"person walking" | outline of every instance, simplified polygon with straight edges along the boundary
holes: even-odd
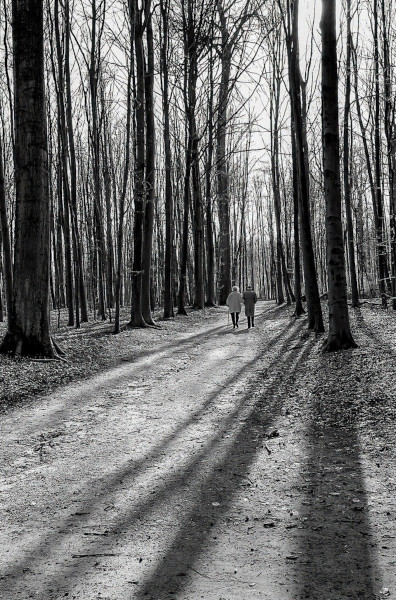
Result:
[[[247,318],[248,324],[248,328],[254,327],[254,323],[255,305],[257,301],[257,295],[254,291],[252,286],[248,285],[242,296],[245,307],[245,313]]]
[[[231,315],[233,325],[233,329],[238,328],[239,314],[241,311],[241,307],[243,300],[241,294],[240,294],[237,286],[233,286],[232,291],[227,298],[226,303],[229,309],[229,312]]]

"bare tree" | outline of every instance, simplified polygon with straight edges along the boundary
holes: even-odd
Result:
[[[50,248],[49,227],[50,202],[48,188],[47,137],[46,123],[44,77],[43,0],[24,0],[13,4],[14,93],[15,97],[15,161],[16,207],[13,294],[9,327],[0,349],[4,353],[54,357],[56,353],[50,334],[49,303]]]
[[[356,347],[350,330],[348,313],[345,264],[341,212],[341,196],[339,140],[338,92],[337,54],[336,41],[336,19],[335,0],[322,0],[322,16],[321,21],[322,43],[322,117],[323,139],[324,189],[326,204],[326,222],[328,289],[329,313],[329,332],[325,349],[331,351]]]

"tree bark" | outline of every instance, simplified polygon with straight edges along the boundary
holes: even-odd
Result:
[[[73,249],[75,289],[75,303],[76,327],[79,323],[79,308],[81,315],[81,322],[88,322],[88,314],[84,272],[82,260],[82,249],[77,214],[77,162],[76,158],[72,109],[73,104],[71,86],[70,59],[70,39],[71,33],[69,0],[65,0],[64,4],[65,18],[65,56],[64,60],[65,70],[66,112],[67,133],[69,152],[70,178],[70,195],[73,238]]]
[[[44,73],[43,16],[43,0],[27,0],[13,3],[14,88],[15,98],[15,171],[16,199],[14,270],[12,308],[10,324],[0,349],[5,354],[56,356],[50,333],[49,304],[50,282],[50,249],[49,222],[50,206],[48,188],[47,134],[46,125]]]
[[[10,236],[7,213],[6,200],[6,196],[3,165],[4,161],[3,152],[3,143],[0,131],[0,225],[3,263],[3,276],[5,288],[5,292],[7,316],[7,322],[8,328],[10,328],[12,311],[12,292],[13,286],[12,263]]]
[[[384,218],[384,210],[382,192],[382,154],[380,130],[380,99],[379,76],[379,51],[378,28],[378,0],[373,0],[373,7],[374,31],[374,66],[375,88],[374,117],[374,162],[376,211],[377,215],[376,224],[377,243],[378,247],[379,275],[379,289],[384,302],[385,297],[387,290],[390,291],[389,280],[389,271],[386,251]]]
[[[326,351],[332,351],[356,347],[350,330],[347,299],[345,262],[341,215],[341,196],[339,140],[338,92],[337,54],[336,49],[336,19],[335,0],[322,0],[322,16],[321,21],[322,43],[322,112],[323,144],[324,178],[324,189],[326,205],[326,228],[329,314],[329,333],[325,347]]]
[[[213,152],[214,148],[213,139],[213,83],[212,60],[210,60],[210,84],[208,115],[208,137],[207,154],[205,178],[206,182],[205,188],[206,200],[206,279],[207,283],[206,298],[206,306],[216,306],[215,281],[215,256],[214,233],[213,215],[212,192],[212,184]]]
[[[349,130],[350,110],[351,76],[350,74],[351,66],[351,0],[347,0],[346,10],[347,28],[346,70],[345,93],[344,119],[343,130],[343,140],[344,144],[343,159],[344,192],[347,234],[347,240],[349,263],[349,267],[351,286],[351,303],[353,308],[359,307],[359,298],[356,273],[356,264],[354,242],[354,237],[351,204],[351,189],[349,161],[350,161],[350,146],[349,142],[350,136]]]
[[[308,328],[320,333],[324,331],[323,320],[318,287],[314,254],[312,240],[309,199],[309,174],[307,170],[304,149],[304,140],[301,101],[301,86],[298,63],[298,50],[299,46],[298,35],[298,0],[293,0],[289,6],[288,17],[292,19],[292,24],[288,20],[287,33],[287,43],[289,66],[289,83],[292,111],[292,122],[295,133],[298,181],[299,187],[299,196],[300,234],[303,259],[303,264],[308,317]]]
[[[133,235],[133,250],[131,316],[129,327],[143,327],[147,325],[143,317],[142,310],[143,232],[144,223],[145,205],[145,120],[144,59],[142,9],[138,8],[138,0],[131,0],[131,17],[133,25],[136,68],[136,100],[135,107],[136,139],[135,178],[134,187],[135,205]]]
[[[229,181],[228,162],[226,154],[227,112],[229,96],[231,61],[232,55],[224,8],[221,0],[217,0],[216,4],[220,19],[221,39],[221,79],[219,88],[216,136],[216,156],[217,184],[219,227],[219,305],[225,305],[228,296],[231,291],[231,253],[230,230],[229,187]]]
[[[296,151],[295,133],[293,128],[291,132],[292,148],[292,158],[293,180],[293,221],[294,243],[294,271],[295,307],[295,316],[299,317],[305,312],[302,303],[301,280],[300,248],[299,221],[299,200],[298,196],[299,192],[298,183],[297,162]]]
[[[162,81],[163,134],[164,140],[165,182],[165,252],[164,277],[164,319],[174,318],[173,295],[173,286],[172,259],[174,235],[173,212],[173,198],[171,170],[172,166],[169,113],[169,84],[168,61],[169,28],[168,24],[169,8],[169,0],[160,0],[160,5],[162,21],[161,67]]]
[[[396,142],[395,133],[395,119],[394,104],[392,90],[392,82],[390,56],[388,24],[386,11],[385,0],[381,0],[382,28],[383,50],[383,68],[384,90],[384,125],[387,148],[387,156],[389,179],[390,230],[391,279],[392,307],[396,311],[396,195],[395,146]],[[389,12],[388,19],[394,18]]]
[[[115,286],[115,304],[114,333],[117,334],[120,332],[120,317],[121,295],[121,286],[123,270],[123,254],[125,209],[127,188],[129,178],[131,147],[130,149],[131,137],[132,103],[132,93],[133,61],[133,52],[131,52],[127,83],[127,96],[126,101],[127,105],[126,120],[125,143],[125,159],[123,173],[122,185],[119,203],[119,218],[117,234],[117,256]],[[133,32],[131,23],[130,30],[130,48],[133,49]]]
[[[145,76],[145,105],[146,137],[145,186],[146,190],[145,205],[144,230],[142,268],[142,314],[145,322],[149,325],[155,325],[152,315],[151,308],[152,274],[152,254],[154,219],[154,204],[156,200],[155,161],[155,128],[154,105],[154,46],[152,22],[151,7],[151,0],[146,0],[145,5],[146,38],[147,54],[147,66]]]
[[[279,112],[280,90],[281,81],[279,73],[276,72],[278,66],[279,40],[276,40],[277,48],[274,52],[272,80],[272,91],[270,108],[271,118],[271,141],[272,145],[271,152],[271,164],[272,186],[275,219],[276,241],[276,279],[277,297],[276,301],[278,305],[284,304],[284,297],[282,281],[282,256],[283,250],[282,246],[281,231],[280,197],[279,180]]]
[[[104,275],[105,269],[105,252],[102,207],[102,190],[100,174],[100,125],[98,115],[98,98],[100,51],[102,27],[97,33],[98,8],[95,0],[91,0],[92,9],[91,26],[91,38],[89,74],[91,117],[92,121],[90,134],[91,140],[92,164],[94,187],[94,195],[93,202],[97,257],[98,306],[98,317],[102,320],[106,320]]]

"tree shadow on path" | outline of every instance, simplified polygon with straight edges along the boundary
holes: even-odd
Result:
[[[347,407],[348,399],[337,392],[339,385],[337,370],[323,360],[322,367],[333,370],[324,387],[319,384],[312,394],[309,407],[312,420],[306,436],[307,454],[303,474],[305,481],[303,488],[305,492],[302,505],[302,517],[305,521],[305,527],[299,539],[299,557],[295,562],[296,576],[300,582],[300,598],[315,600],[319,598],[335,600],[357,599],[366,600],[375,600],[375,591],[380,586],[376,582],[378,576],[372,549],[367,500],[360,457],[360,448],[356,428]]]
[[[175,529],[174,535],[162,558],[146,580],[130,598],[136,600],[163,600],[176,597],[187,585],[197,559],[214,544],[211,534],[213,528],[229,511],[237,493],[241,491],[241,485],[258,453],[263,451],[263,445],[274,417],[278,415],[284,396],[282,384],[289,381],[294,381],[296,371],[312,350],[315,342],[311,338],[295,348],[285,344],[282,351],[265,371],[261,379],[260,390],[253,397],[248,413],[240,422],[226,451],[201,485],[195,496],[195,502],[183,516]],[[244,400],[249,402],[249,395]]]
[[[292,363],[297,354],[289,349],[292,343],[300,334],[301,323],[290,328],[284,328],[268,342],[262,353],[264,356],[273,345],[274,354],[266,365],[264,373],[250,379],[249,386],[254,385],[265,376],[269,378],[275,377],[274,390],[270,389],[268,395],[272,400],[270,405],[266,399],[255,403],[252,409],[245,405],[249,399],[249,395],[238,398],[233,411],[223,417],[215,436],[211,437],[200,451],[189,457],[184,468],[171,473],[156,489],[155,497],[150,490],[132,506],[126,514],[122,513],[114,523],[107,537],[89,544],[89,552],[103,551],[103,544],[111,552],[119,536],[120,531],[138,526],[141,519],[153,512],[157,507],[168,500],[188,483],[193,481],[197,470],[205,460],[216,455],[225,444],[224,439],[233,425],[243,418],[242,429],[233,442],[231,450],[231,459],[237,461],[233,472],[238,471],[235,478],[223,474],[219,477],[217,469],[203,485],[202,494],[206,494],[209,486],[217,487],[217,483],[227,485],[230,495],[244,474],[248,464],[265,433],[265,427],[273,416],[279,398],[275,392],[279,385],[276,374],[283,376],[283,368]],[[80,515],[87,514],[89,520],[102,507],[104,502],[108,503],[115,494],[134,485],[135,478],[141,473],[151,468],[153,461],[162,457],[173,440],[195,420],[202,417],[207,409],[216,402],[218,392],[212,394],[194,414],[177,426],[171,434],[155,445],[144,458],[127,462],[120,468],[108,475],[89,482],[90,490],[80,487],[80,493],[86,497],[79,508]],[[12,599],[19,596],[12,595],[14,586],[26,577],[24,573],[32,569],[42,569],[40,560],[47,561],[51,553],[51,549],[59,546],[59,529],[70,529],[73,536],[72,518],[68,516],[57,524],[57,531],[50,534],[43,532],[40,543],[28,549],[26,555],[7,569],[7,588]],[[69,554],[66,569],[59,563],[54,568],[54,578],[45,585],[41,597],[46,600],[52,597],[50,590],[55,589],[68,590],[74,586],[70,583],[80,578],[84,567],[78,558],[72,564]],[[253,366],[261,357],[256,357],[250,364],[245,365],[226,381],[224,388],[230,388],[237,380],[243,370]],[[264,403],[269,414],[264,419],[262,413]],[[79,517],[79,528],[83,526],[84,520]],[[250,411],[248,417],[244,418],[246,410]],[[240,450],[246,442],[246,450]],[[66,535],[63,543],[68,544]]]
[[[355,310],[355,314],[356,322],[361,333],[366,336],[374,342],[377,348],[384,350],[390,357],[396,358],[395,345],[387,343],[385,337],[378,334],[378,331],[375,331],[365,318],[363,311],[359,308]],[[383,333],[387,332],[384,328]]]

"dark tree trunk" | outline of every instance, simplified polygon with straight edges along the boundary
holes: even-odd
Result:
[[[68,313],[68,326],[74,326],[74,306],[73,283],[73,270],[71,244],[70,222],[69,205],[69,190],[67,176],[64,171],[64,166],[60,163],[59,167],[62,174],[61,183],[61,188],[62,192],[59,195],[60,211],[63,217],[64,246],[65,250],[65,261],[66,283],[66,294]]]
[[[70,38],[71,34],[70,25],[70,11],[69,0],[65,0],[64,4],[65,18],[65,56],[64,60],[65,68],[66,113],[67,132],[69,152],[70,178],[70,195],[73,238],[73,248],[75,291],[75,304],[76,326],[79,326],[79,316],[81,311],[81,322],[88,322],[88,313],[82,259],[82,252],[77,213],[77,167],[74,136],[73,113],[73,104],[71,86],[70,63]]]
[[[74,305],[73,282],[72,245],[70,223],[70,191],[68,175],[68,147],[67,140],[65,108],[64,104],[65,88],[65,80],[63,66],[63,55],[59,19],[59,1],[55,0],[54,5],[54,26],[56,50],[57,71],[53,58],[54,52],[51,52],[51,56],[53,73],[56,84],[58,116],[58,142],[59,172],[61,175],[61,182],[59,186],[59,213],[62,217],[62,223],[64,236],[65,256],[66,292],[68,315],[68,326],[74,326]]]
[[[193,146],[195,133],[195,120],[197,69],[197,59],[196,36],[195,25],[193,17],[193,11],[192,0],[188,0],[187,5],[187,13],[183,5],[183,17],[184,51],[185,56],[184,63],[184,101],[186,113],[186,136],[185,169],[184,179],[183,200],[184,209],[183,214],[182,237],[180,256],[180,268],[178,298],[178,314],[182,315],[186,315],[185,304],[185,300],[187,289],[187,275],[189,244],[189,220],[191,205],[191,176],[193,164]]]
[[[192,160],[191,157],[191,141],[190,139],[186,151],[186,170],[184,178],[184,199],[182,231],[182,242],[180,256],[180,271],[178,297],[178,314],[182,315],[186,315],[185,302],[187,275],[188,251],[189,219],[189,216],[191,200],[190,185],[191,165]]]
[[[204,269],[204,234],[203,215],[202,196],[200,180],[199,165],[198,139],[196,129],[195,118],[194,121],[194,135],[192,147],[192,179],[193,201],[193,210],[194,216],[193,220],[194,240],[194,308],[203,309],[205,304]]]
[[[279,112],[280,90],[281,81],[279,73],[276,72],[277,60],[276,56],[273,62],[271,109],[270,107],[271,117],[271,138],[272,142],[271,155],[271,163],[272,185],[274,207],[276,238],[276,272],[277,304],[280,305],[284,303],[284,297],[282,281],[282,254],[283,252],[281,234],[280,194],[279,183]],[[279,41],[277,45],[277,55],[279,51]]]
[[[298,64],[298,0],[294,0],[291,5],[291,12],[292,24],[288,26],[287,42],[289,65],[289,78],[293,125],[295,132],[298,180],[299,186],[299,195],[300,235],[302,250],[306,300],[307,298],[308,328],[318,332],[324,332],[324,327],[318,287],[314,254],[313,250],[310,218],[308,173],[306,169],[306,162],[304,158],[304,143],[301,100],[301,87]]]
[[[350,147],[349,142],[350,136],[349,132],[350,110],[351,75],[350,76],[351,64],[351,1],[347,0],[347,39],[346,62],[345,99],[343,137],[344,145],[343,160],[344,190],[347,233],[347,239],[349,263],[349,268],[351,284],[351,303],[354,308],[359,307],[359,299],[356,274],[356,265],[354,243],[354,238],[351,205],[351,193],[349,161],[350,161]]]
[[[143,259],[143,233],[145,209],[145,99],[144,81],[145,75],[144,67],[143,22],[142,9],[139,9],[137,0],[131,0],[131,17],[133,25],[136,66],[136,104],[135,108],[136,138],[135,179],[134,187],[135,205],[133,236],[133,244],[134,248],[133,257],[132,282],[131,319],[129,325],[133,327],[143,327],[147,325],[144,320],[142,312],[142,281]]]
[[[166,319],[174,317],[173,292],[172,253],[174,237],[173,212],[173,205],[171,169],[172,160],[171,155],[170,129],[169,116],[169,85],[168,62],[168,53],[169,31],[168,23],[169,7],[169,0],[161,0],[160,2],[162,21],[161,67],[162,81],[163,134],[164,139],[165,169],[165,252],[164,279],[164,318]]]
[[[154,220],[154,204],[156,200],[155,183],[155,128],[154,105],[154,46],[151,9],[151,0],[146,0],[145,5],[146,36],[147,48],[147,67],[145,77],[145,108],[146,130],[146,162],[145,166],[146,170],[145,181],[146,189],[144,231],[142,266],[142,314],[146,323],[150,325],[155,325],[152,316],[151,308],[152,284],[152,255]]]
[[[206,195],[206,278],[207,282],[206,301],[207,306],[216,306],[215,281],[214,277],[215,273],[215,256],[214,233],[212,195],[212,183],[211,179],[213,163],[213,79],[211,71],[210,84],[209,113],[208,118],[208,144],[205,180],[206,178],[206,187],[205,191]]]
[[[98,33],[98,10],[96,0],[92,0],[91,33],[90,61],[89,66],[90,101],[91,113],[91,129],[90,133],[92,158],[92,165],[94,188],[94,194],[93,203],[97,258],[98,313],[98,317],[103,320],[106,320],[104,275],[105,271],[105,250],[102,209],[102,190],[100,172],[100,125],[98,111],[98,101],[100,46],[101,42],[100,37],[102,30]]]
[[[221,2],[217,2],[220,17],[222,41],[221,60],[221,78],[219,90],[216,138],[216,157],[219,230],[219,301],[220,305],[225,305],[227,297],[231,291],[231,253],[230,230],[229,184],[228,162],[226,152],[227,114],[229,95],[231,60],[231,54],[228,42],[229,38],[224,12]]]
[[[4,353],[53,357],[55,353],[50,334],[49,303],[50,283],[50,247],[49,222],[50,206],[48,188],[48,168],[44,78],[43,13],[43,0],[27,0],[13,3],[14,88],[15,98],[15,174],[16,196],[15,241],[12,311],[9,327],[0,349]]]
[[[292,158],[293,180],[293,220],[294,242],[294,262],[295,296],[295,316],[299,317],[305,312],[302,304],[301,281],[300,247],[299,230],[299,201],[298,196],[299,192],[298,183],[297,166],[296,149],[295,134],[293,129],[291,133],[292,145]]]
[[[127,90],[127,104],[126,121],[125,144],[125,161],[124,165],[122,186],[119,203],[119,218],[117,236],[117,256],[115,286],[115,304],[114,333],[117,334],[120,332],[120,317],[121,295],[121,286],[123,270],[123,254],[124,232],[125,205],[130,166],[130,151],[131,131],[132,109],[132,88],[133,64],[133,52],[131,52],[129,69],[128,73]],[[133,49],[133,38],[132,25],[131,23],[130,34],[130,48]]]
[[[329,334],[325,349],[331,351],[356,347],[350,331],[347,298],[345,263],[341,215],[341,195],[339,141],[338,94],[338,85],[336,39],[336,19],[335,0],[323,0],[321,25],[322,37],[322,116],[323,138],[324,188],[326,204],[326,228],[328,284],[329,320]]]
[[[5,184],[4,180],[3,155],[3,147],[2,138],[0,132],[0,229],[1,235],[0,235],[3,253],[2,252],[3,262],[3,276],[5,288],[5,292],[7,315],[7,322],[9,329],[11,324],[12,306],[12,291],[13,287],[12,262],[10,236],[7,214]]]
[[[106,276],[107,305],[110,312],[114,304],[114,250],[112,224],[112,185],[109,160],[108,151],[107,147],[109,143],[108,128],[107,115],[105,115],[105,100],[102,96],[102,109],[104,114],[102,118],[103,122],[102,153],[102,165],[103,181],[106,216],[106,241],[107,247]]]
[[[395,146],[396,142],[395,133],[395,121],[394,100],[392,92],[392,84],[389,41],[389,25],[386,12],[385,0],[381,0],[383,48],[383,67],[384,89],[384,126],[387,145],[387,152],[389,179],[390,231],[391,271],[391,282],[392,308],[396,311],[396,197]],[[389,13],[388,19],[392,20],[394,16]]]
[[[375,193],[377,212],[376,229],[378,250],[379,270],[379,287],[381,295],[384,299],[389,283],[389,271],[386,251],[384,219],[384,212],[382,192],[382,168],[381,164],[382,158],[382,154],[380,130],[380,98],[379,75],[379,51],[378,28],[378,0],[374,0],[373,5],[374,31],[374,47],[375,91],[374,114],[374,155],[375,167],[374,171],[375,175]]]

